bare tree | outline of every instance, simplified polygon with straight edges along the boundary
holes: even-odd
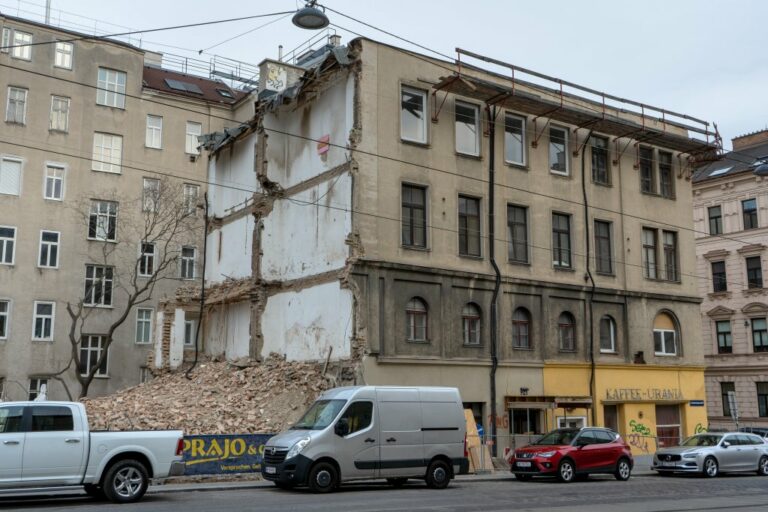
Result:
[[[106,200],[83,199],[76,204],[76,213],[88,228],[88,240],[85,254],[86,270],[83,296],[68,302],[66,308],[70,322],[68,334],[70,354],[67,364],[51,377],[62,383],[71,397],[63,376],[72,369],[80,387],[79,398],[86,397],[93,380],[106,363],[110,347],[115,341],[115,332],[125,322],[134,308],[151,300],[159,283],[178,278],[178,263],[183,245],[195,245],[202,236],[202,219],[196,215],[195,198],[185,195],[183,185],[166,179],[150,181],[139,198],[126,198],[115,191]]]

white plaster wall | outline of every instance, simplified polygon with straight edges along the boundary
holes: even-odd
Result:
[[[255,171],[255,153],[256,135],[252,134],[247,137],[235,143],[234,147],[223,148],[209,163],[208,180],[220,186],[209,186],[209,193],[210,213],[217,216],[222,217],[230,213],[233,206],[241,205],[252,197],[253,193],[260,190]]]
[[[267,162],[267,176],[272,180],[287,188],[340,165],[346,162],[346,147],[352,125],[353,86],[349,85],[353,80],[351,76],[333,84],[330,88],[320,93],[319,97],[295,110],[273,113],[265,116],[264,123],[268,137],[266,154]],[[330,135],[330,141],[333,145],[324,157],[318,154],[318,139],[326,135]]]
[[[348,247],[344,242],[351,229],[351,198],[352,178],[347,172],[333,179],[292,197],[293,201],[284,199],[275,202],[273,210],[265,220],[262,232],[262,275],[266,280],[289,280],[342,268],[348,254]]]
[[[205,352],[212,356],[223,355],[229,360],[249,356],[250,338],[250,302],[241,302],[239,303],[227,304],[218,306],[211,311],[207,318],[206,327]]]
[[[206,277],[207,282],[218,282],[223,281],[225,277],[238,278],[251,276],[251,262],[253,237],[255,221],[250,214],[211,232],[208,236],[207,246]]]
[[[164,312],[159,310],[156,314],[154,326],[155,326],[154,333],[154,348],[155,354],[154,363],[156,368],[162,367],[163,363],[162,336],[164,321]]]
[[[171,330],[169,354],[169,366],[173,369],[177,368],[183,363],[184,343],[185,317],[185,310],[176,308],[174,312],[174,318]]]
[[[333,347],[332,360],[349,357],[351,349],[353,298],[350,290],[341,288],[337,281],[294,292],[286,292],[269,297],[262,319],[262,329],[264,336],[264,344],[261,356],[266,357],[272,352],[283,355],[289,360],[305,361],[310,360],[321,360],[327,357],[329,347]]]

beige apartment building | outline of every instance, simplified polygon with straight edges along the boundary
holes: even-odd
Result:
[[[231,125],[237,108],[247,104],[249,95],[218,81],[162,68],[162,56],[118,41],[101,39],[10,16],[0,15],[0,94],[3,118],[0,122],[0,390],[2,399],[32,399],[46,383],[49,398],[67,398],[63,382],[76,397],[75,371],[87,372],[102,353],[105,330],[125,308],[124,285],[133,273],[140,284],[166,256],[160,250],[173,251],[176,262],[154,289],[150,300],[131,309],[124,323],[115,332],[114,341],[90,388],[90,395],[103,394],[140,382],[156,332],[154,319],[158,301],[173,295],[177,287],[199,279],[203,230],[202,215],[194,214],[206,188],[207,165],[198,148],[198,136]],[[172,248],[142,244],[141,230],[150,202],[162,187],[171,187],[193,214],[187,230]],[[76,327],[83,368],[66,371],[59,381],[51,377],[66,366],[72,350],[69,340],[70,320],[66,305],[84,301],[86,322]]]
[[[700,169],[693,177],[693,198],[699,290],[703,300],[701,307],[702,333],[707,368],[706,377],[709,423],[712,428],[734,428],[737,418],[740,426],[768,429],[768,289],[764,281],[764,269],[768,262],[768,129],[733,138],[733,149],[724,159]],[[729,391],[735,394],[737,411],[732,411],[728,397]]]
[[[339,365],[338,382],[456,386],[488,433],[497,431],[499,445],[512,445],[517,434],[538,433],[559,425],[606,424],[627,435],[637,453],[650,453],[660,443],[674,442],[706,422],[703,355],[695,265],[690,176],[698,159],[713,154],[719,146],[707,122],[607,95],[496,61],[510,72],[498,74],[481,67],[490,59],[465,53],[455,62],[444,61],[360,37],[343,46],[336,40],[294,62],[263,61],[256,116],[229,133],[209,136],[210,176],[216,182],[239,182],[257,190],[256,194],[213,188],[212,213],[217,220],[208,238],[207,297],[203,346],[212,355],[266,357],[275,352],[291,360],[326,360]],[[178,338],[167,353],[157,352],[160,362],[180,349]]]

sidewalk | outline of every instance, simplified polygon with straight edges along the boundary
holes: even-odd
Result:
[[[267,488],[274,488],[274,483],[264,480],[257,474],[252,474],[253,479],[245,479],[252,475],[236,481],[220,481],[212,482],[200,477],[189,477],[189,482],[175,481],[174,483],[153,485],[149,488],[148,493],[167,493],[195,491],[200,492],[222,491]],[[497,472],[466,475],[458,475],[455,481],[484,482],[495,481],[514,480],[514,476],[507,470],[497,470]],[[657,474],[649,469],[652,461],[652,455],[635,456],[635,465],[632,473],[633,477],[647,477]]]

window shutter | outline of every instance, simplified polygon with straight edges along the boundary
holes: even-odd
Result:
[[[20,195],[21,170],[21,162],[13,160],[2,160],[0,163],[0,194]]]
[[[2,41],[0,44],[2,54],[3,53],[9,53],[9,47],[11,43],[11,28],[2,28]]]

